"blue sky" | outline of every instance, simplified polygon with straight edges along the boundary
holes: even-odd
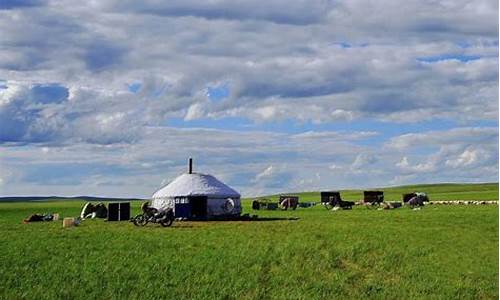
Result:
[[[407,1],[403,7],[399,1],[224,1],[208,2],[186,1],[125,1],[105,0],[91,3],[17,0],[0,3],[0,195],[83,195],[148,197],[160,186],[185,171],[187,157],[195,157],[195,170],[215,175],[247,196],[271,193],[325,189],[374,187],[417,183],[498,181],[498,1]]]

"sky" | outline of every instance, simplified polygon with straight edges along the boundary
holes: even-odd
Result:
[[[420,183],[461,182],[498,182],[498,0],[411,0],[402,2],[394,0],[296,1],[272,0],[261,1],[219,0],[204,1],[114,0],[85,1],[3,0],[0,4],[0,196],[27,195],[90,195],[110,197],[150,197],[155,190],[186,171],[188,157],[194,157],[194,171],[214,175],[246,196],[284,192],[379,187]]]

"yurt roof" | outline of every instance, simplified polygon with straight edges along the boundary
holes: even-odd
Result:
[[[239,198],[240,194],[228,186],[211,175],[198,173],[186,173],[181,175],[171,182],[153,194],[152,198],[161,198],[178,197],[197,196],[220,197],[229,197]]]

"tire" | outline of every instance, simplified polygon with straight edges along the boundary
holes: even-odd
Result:
[[[171,218],[166,218],[166,219],[160,222],[161,226],[166,227],[168,227],[172,225],[173,223],[173,219]]]
[[[142,215],[137,215],[134,219],[133,223],[137,226],[145,226],[148,222],[147,218],[144,215],[140,214]]]

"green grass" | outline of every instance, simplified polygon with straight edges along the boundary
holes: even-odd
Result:
[[[176,222],[170,229],[154,225],[138,228],[127,222],[106,222],[102,220],[87,220],[77,228],[63,229],[60,222],[21,224],[22,219],[33,212],[58,212],[65,216],[76,216],[83,202],[73,201],[54,202],[0,203],[0,299],[95,299],[164,299],[169,298],[192,299],[323,299],[346,298],[405,299],[409,298],[432,299],[498,299],[498,206],[429,206],[416,212],[405,208],[389,211],[380,211],[357,207],[350,211],[330,212],[319,206],[293,211],[251,211],[249,201],[244,202],[246,212],[264,217],[300,217],[298,221],[202,222]],[[139,202],[133,202],[134,213],[138,212]],[[470,200],[476,199],[472,193]]]

